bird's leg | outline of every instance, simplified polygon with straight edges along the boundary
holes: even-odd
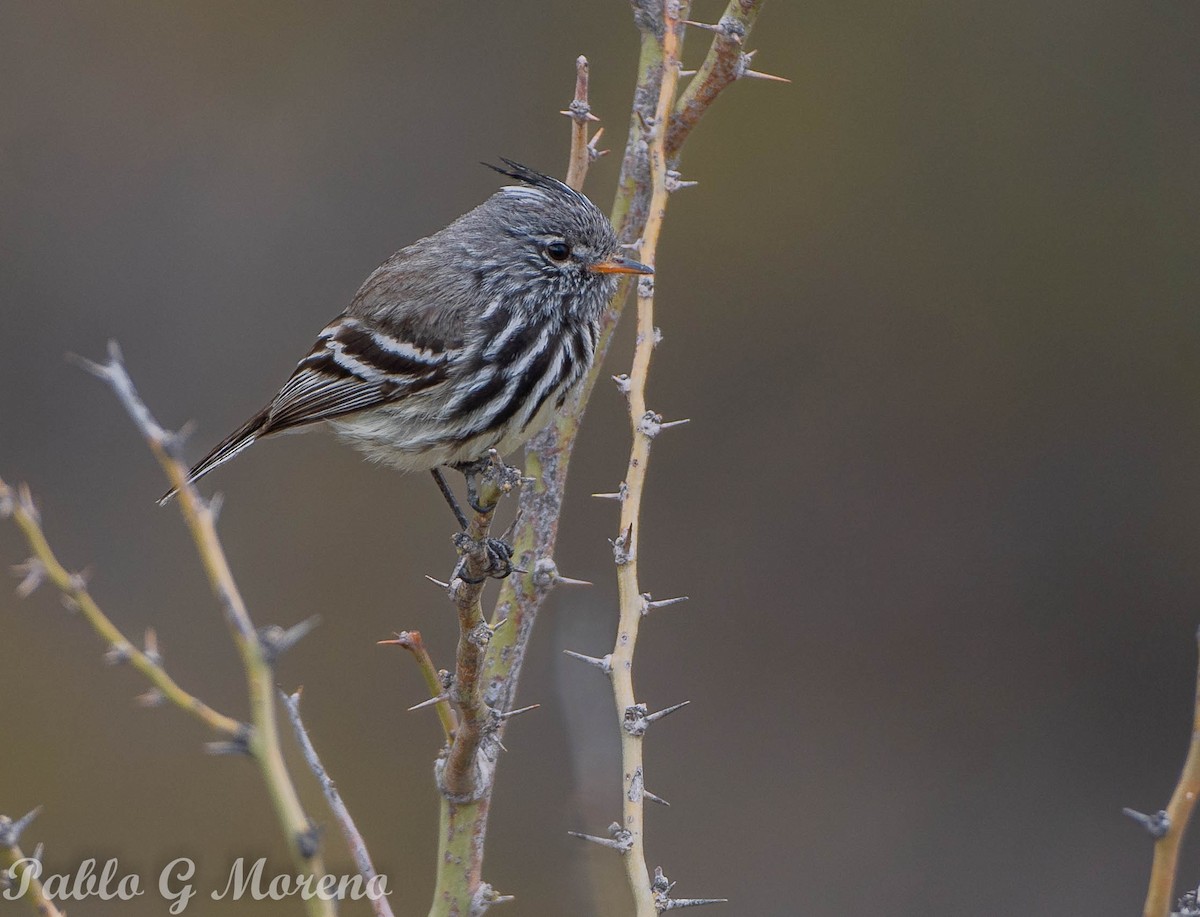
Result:
[[[480,504],[476,484],[476,476],[482,472],[488,463],[488,458],[469,463],[463,463],[455,466],[464,476],[467,489],[467,500],[472,509],[479,513],[486,513],[494,509],[494,505],[490,507],[485,507]]]
[[[485,514],[493,512],[496,506],[494,502],[486,506],[481,503],[477,486],[476,477],[495,465],[500,471],[516,475],[516,471],[499,464],[493,455],[471,463],[462,463],[452,466],[462,473],[466,482],[468,503],[475,512]],[[513,554],[513,547],[507,542],[498,538],[486,537],[481,544],[487,560],[488,576],[495,578],[502,579],[510,575],[513,569],[511,561]],[[449,489],[438,472],[439,484],[448,500],[452,499]],[[465,520],[460,518],[464,531],[468,528]],[[460,515],[461,511],[455,502],[456,515]]]
[[[455,496],[445,480],[440,469],[436,467],[431,470],[434,479],[442,494],[455,516],[459,524],[461,529],[466,530],[468,526],[468,521],[459,504]]]

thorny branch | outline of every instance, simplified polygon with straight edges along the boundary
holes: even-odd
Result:
[[[459,634],[454,675],[444,693],[431,698],[439,707],[447,699],[454,710],[447,744],[434,769],[442,799],[437,882],[430,917],[482,914],[491,905],[506,899],[481,880],[482,860],[490,797],[500,745],[499,731],[504,718],[486,698],[485,658],[489,644],[503,621],[491,626],[485,618],[480,600],[486,580],[508,565],[508,558],[495,555],[499,544],[489,537],[496,504],[521,482],[520,470],[504,465],[493,450],[480,473],[478,507],[467,528],[454,539],[461,557],[446,589],[459,618]],[[426,654],[414,650],[428,680],[433,667]]]
[[[430,697],[437,709],[447,743],[451,741],[457,728],[457,718],[450,704],[449,696],[444,693],[447,686],[443,680],[443,674],[437,670],[418,630],[396,633],[395,639],[379,641],[379,645],[397,645],[412,653],[425,680],[430,693]]]
[[[21,836],[41,810],[35,809],[18,820],[14,821],[0,814],[0,876],[6,879],[11,875],[10,884],[19,889],[25,887],[24,898],[40,917],[66,917],[45,893],[41,881],[30,871],[31,866],[28,860],[41,861],[41,844],[36,848],[32,857],[27,857],[18,845]]]
[[[300,713],[301,689],[297,689],[292,695],[281,694],[305,761],[318,781],[362,877],[369,887],[375,885],[379,880],[365,842],[346,806],[334,781],[330,778],[313,745],[305,727]],[[393,912],[385,895],[368,895],[376,917],[393,917]]]
[[[507,626],[493,634],[486,651],[484,678],[488,703],[497,710],[511,710],[528,642],[539,609],[554,585],[571,582],[558,574],[553,558],[569,463],[584,410],[601,371],[601,366],[632,284],[625,282],[604,314],[595,362],[579,394],[526,448],[525,476],[529,483],[522,488],[512,541],[518,571],[502,584],[491,622],[507,621]],[[682,21],[686,4],[673,0],[632,0],[634,18],[641,33],[641,46],[627,140],[611,219],[620,239],[633,248],[642,237],[650,211],[651,181],[648,145],[655,126],[666,67],[663,43],[666,15]],[[470,811],[443,806],[442,837],[454,836],[464,854],[481,858],[492,781]],[[730,72],[725,62],[734,60],[734,45],[714,39],[707,58],[722,63],[708,90],[698,95],[688,111],[689,127],[667,148],[668,138],[659,133],[670,168],[674,170],[685,135],[731,80],[722,74]],[[741,46],[761,7],[762,0],[731,0],[744,27],[743,40],[736,49],[736,62],[744,62]],[[459,899],[462,914],[475,906],[480,912],[488,906],[490,887],[482,884]],[[573,117],[571,163],[583,164],[582,145],[586,135],[586,120]],[[577,71],[576,98],[586,103],[586,88]],[[439,878],[448,868],[444,847],[439,862]],[[471,869],[476,881],[481,867],[477,861]],[[583,175],[568,177],[582,186]],[[478,843],[462,844],[464,838],[478,839]],[[595,151],[597,136],[586,145]],[[683,41],[677,26],[675,42]],[[500,723],[497,740],[504,729]]]
[[[1179,850],[1200,791],[1200,668],[1198,668],[1191,741],[1180,777],[1165,811],[1148,816],[1127,809],[1126,812],[1144,825],[1155,839],[1153,860],[1143,917],[1167,917],[1170,913],[1177,873]],[[1196,637],[1200,649],[1200,631]]]
[[[40,517],[27,486],[19,485],[15,491],[0,478],[0,515],[9,514],[24,537],[32,555],[29,560],[15,569],[24,577],[17,592],[25,598],[46,579],[61,592],[68,607],[79,612],[109,648],[105,660],[113,664],[127,663],[146,677],[153,687],[151,693],[142,695],[141,702],[147,705],[168,702],[195,717],[229,741],[245,741],[247,727],[235,719],[218,712],[179,686],[164,669],[156,635],[152,629],[147,630],[143,649],[137,648],[103,612],[91,596],[84,575],[67,571],[56,557],[41,528]]]
[[[161,428],[142,401],[124,367],[119,348],[111,342],[107,362],[100,364],[77,358],[77,362],[112,388],[178,493],[179,507],[238,649],[246,676],[251,710],[250,727],[233,727],[230,740],[208,746],[213,753],[248,753],[258,765],[284,835],[297,874],[324,875],[317,831],[305,814],[283,757],[275,708],[273,664],[280,654],[311,628],[313,622],[305,622],[286,631],[276,627],[256,631],[235,582],[216,530],[216,512],[213,503],[204,501],[187,479],[187,467],[180,454],[180,437]],[[304,902],[309,917],[333,917],[333,903],[314,896]],[[65,594],[82,608],[87,597],[81,584],[67,574]],[[111,644],[123,648],[130,645],[117,631],[98,628]],[[149,666],[144,669],[160,691],[171,686]],[[87,617],[94,627],[108,620],[98,613]],[[36,520],[31,501],[25,501],[24,515]],[[0,493],[0,504],[7,509],[11,499],[5,503]],[[28,541],[31,530],[22,525]],[[149,662],[154,653],[143,652]],[[58,577],[50,578],[63,589]],[[213,720],[228,728],[225,720]],[[174,701],[187,703],[186,696]],[[37,554],[36,538],[31,544]]]
[[[577,190],[582,190],[590,162],[608,151],[598,151],[596,145],[603,133],[603,127],[589,140],[588,133],[588,123],[601,120],[591,113],[588,94],[589,68],[587,57],[580,55],[576,62],[576,87],[574,97],[568,109],[559,113],[572,118],[572,138],[568,169],[565,181],[569,186]]]
[[[647,407],[646,387],[652,353],[660,335],[654,325],[654,277],[642,277],[637,284],[637,337],[632,369],[618,384],[627,397],[632,436],[630,455],[621,493],[619,533],[613,544],[619,590],[619,620],[615,644],[607,665],[621,728],[623,788],[621,821],[616,832],[638,917],[651,917],[674,906],[668,897],[669,885],[658,888],[650,879],[644,848],[644,777],[643,738],[650,723],[682,707],[683,703],[651,715],[635,698],[632,671],[641,617],[646,613],[648,597],[643,595],[639,586],[640,512],[652,442],[662,428],[662,418]],[[664,5],[660,38],[663,66],[648,143],[651,192],[646,223],[642,231],[638,259],[654,267],[656,251],[670,192],[677,186],[677,175],[669,170],[665,147],[666,129],[676,94],[683,32],[683,4],[668,1]]]
[[[764,0],[730,0],[724,14],[716,25],[706,25],[688,21],[690,25],[714,32],[714,39],[703,63],[675,104],[666,136],[664,151],[668,161],[673,162],[678,156],[684,141],[718,95],[736,80],[743,78],[754,78],[785,82],[790,80],[749,69],[754,52],[744,52],[745,42]]]

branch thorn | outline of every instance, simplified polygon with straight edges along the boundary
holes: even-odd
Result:
[[[1146,814],[1127,807],[1122,809],[1122,813],[1138,823],[1156,840],[1166,835],[1170,829],[1170,820],[1166,811],[1162,810],[1152,814]]]
[[[22,834],[42,811],[42,806],[37,806],[16,822],[4,816],[0,816],[0,847],[16,847]]]
[[[431,706],[451,699],[450,694],[443,693],[407,708],[408,712],[411,712]]]
[[[612,673],[611,654],[601,657],[594,657],[570,650],[564,650],[563,653],[600,669],[606,674]]]

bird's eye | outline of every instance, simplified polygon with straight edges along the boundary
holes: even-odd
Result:
[[[560,263],[565,262],[571,255],[571,246],[565,242],[558,241],[548,244],[545,249],[547,256],[553,261]]]

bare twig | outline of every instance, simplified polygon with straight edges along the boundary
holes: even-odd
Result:
[[[447,742],[451,741],[457,726],[457,719],[447,695],[442,694],[446,686],[434,664],[419,631],[405,631],[396,634],[394,639],[379,641],[379,645],[397,645],[412,653],[424,678],[431,695],[437,699],[437,709]],[[449,583],[442,584],[445,588],[449,588]]]
[[[461,557],[447,589],[459,617],[459,633],[455,672],[447,694],[456,714],[454,731],[434,770],[442,796],[437,881],[430,917],[476,914],[504,899],[481,880],[483,846],[503,720],[495,716],[484,695],[486,652],[496,630],[484,617],[481,601],[483,586],[495,570],[497,560],[496,543],[489,538],[495,507],[502,496],[512,491],[521,481],[520,472],[501,463],[493,451],[480,476],[479,505],[485,509],[474,513],[466,531],[455,537]]]
[[[45,536],[27,488],[22,486],[15,491],[0,479],[0,501],[11,507],[11,515],[32,553],[32,559],[22,569],[37,570],[39,575],[54,585],[78,611],[109,648],[106,659],[113,663],[126,662],[147,678],[160,699],[172,704],[198,719],[214,731],[230,739],[245,738],[246,726],[233,718],[218,712],[178,685],[164,670],[153,631],[147,631],[146,650],[139,649],[103,612],[91,596],[84,578],[65,569],[56,557]],[[24,583],[30,582],[30,573],[26,571]]]
[[[1158,828],[1150,833],[1156,838],[1148,890],[1143,913],[1144,917],[1166,917],[1170,914],[1177,871],[1179,850],[1200,791],[1200,669],[1198,669],[1193,715],[1193,727],[1190,745],[1181,774],[1166,810],[1155,817],[1143,817],[1148,829],[1154,823]],[[1200,631],[1196,638],[1200,645]]]
[[[180,453],[180,438],[159,426],[141,399],[125,369],[119,349],[114,341],[109,347],[109,359],[103,365],[77,358],[79,363],[111,387],[141,433],[177,493],[179,507],[240,654],[246,676],[251,710],[251,726],[243,746],[256,760],[286,840],[297,874],[324,875],[317,831],[304,812],[283,757],[276,713],[272,662],[277,649],[261,639],[250,618],[236,584],[216,530],[216,515],[212,503],[204,501],[188,480],[187,467]],[[305,900],[306,911],[313,917],[333,917],[333,903],[314,896]]]
[[[676,103],[666,136],[664,149],[667,160],[673,162],[678,156],[684,141],[719,94],[739,78],[759,78],[785,82],[789,80],[754,71],[748,67],[754,52],[744,53],[745,41],[761,8],[763,0],[729,0],[725,13],[716,25],[703,27],[714,32],[713,40],[704,62]]]
[[[23,853],[19,845],[20,836],[41,811],[37,808],[15,821],[0,814],[0,875],[7,877],[11,887],[16,889],[39,917],[66,917],[46,894],[31,860],[40,860],[40,845],[32,858]]]
[[[378,886],[381,880],[374,867],[364,840],[342,799],[336,785],[325,769],[304,726],[300,712],[301,691],[299,687],[291,696],[280,692],[304,758],[318,781],[363,879],[369,889]],[[377,917],[393,917],[393,912],[385,894],[372,894],[368,896]]]
[[[626,393],[633,441],[624,481],[618,539],[614,542],[620,609],[617,636],[612,654],[610,674],[618,716],[625,727],[621,732],[623,786],[621,827],[627,840],[623,860],[638,917],[655,917],[658,911],[644,852],[644,772],[642,742],[648,720],[645,707],[636,702],[632,677],[633,660],[645,604],[638,578],[638,552],[640,545],[640,512],[652,442],[660,427],[646,421],[657,416],[646,407],[646,386],[650,363],[657,337],[654,324],[654,278],[642,277],[637,286],[637,341]],[[670,192],[665,144],[666,126],[673,107],[678,78],[680,48],[683,26],[679,4],[664,2],[661,42],[663,66],[648,149],[652,190],[638,258],[652,267]],[[631,712],[643,727],[631,728]]]
[[[568,169],[565,181],[570,187],[578,190],[582,189],[591,160],[600,154],[588,137],[588,123],[600,121],[597,117],[591,113],[588,96],[589,65],[586,57],[580,55],[576,61],[576,86],[573,100],[568,109],[560,113],[572,118],[572,139]]]

